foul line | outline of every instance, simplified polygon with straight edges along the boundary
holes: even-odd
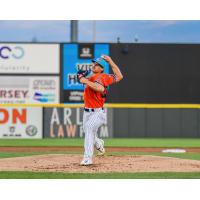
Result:
[[[115,104],[113,103],[109,104],[110,103],[104,105],[106,106],[103,107],[110,108],[185,108],[196,109],[200,109],[200,104],[141,104],[137,103],[129,104],[122,103],[124,104]],[[0,104],[0,107],[46,107],[53,108],[51,107],[64,108],[80,108],[84,106],[84,104]]]

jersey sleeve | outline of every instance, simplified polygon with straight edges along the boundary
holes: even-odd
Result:
[[[105,86],[104,81],[102,76],[99,76],[93,81],[103,86]]]
[[[105,87],[106,87],[116,82],[116,78],[114,74],[106,74],[99,76],[93,81],[100,84]]]
[[[111,85],[112,84],[116,82],[116,76],[113,74],[107,74],[104,79],[104,82],[105,86]]]

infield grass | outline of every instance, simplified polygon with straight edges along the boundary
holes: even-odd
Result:
[[[107,139],[104,139],[105,141],[106,146],[111,147],[175,147],[179,148],[194,147],[200,147],[200,139],[192,139],[187,138],[183,139],[173,138],[161,138],[163,139],[155,138],[144,139],[142,138],[131,138],[127,139],[121,138],[111,138]],[[0,146],[51,146],[83,146],[84,140],[79,138],[75,139],[65,138],[67,139],[1,139],[0,142]]]
[[[94,174],[80,173],[61,173],[55,172],[57,173],[49,172],[8,172],[4,171],[6,172],[0,172],[0,179],[200,179],[200,172],[191,172],[193,173],[183,172],[153,172],[135,173],[98,173]]]

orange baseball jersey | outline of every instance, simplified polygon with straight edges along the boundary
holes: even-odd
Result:
[[[99,108],[103,107],[105,100],[105,96],[107,92],[107,86],[108,86],[116,82],[116,78],[115,75],[111,74],[95,74],[88,78],[88,80],[95,83],[96,82],[102,85],[105,89],[103,94],[100,92],[95,91],[93,90],[88,86],[85,87],[84,92],[84,103],[86,108]]]

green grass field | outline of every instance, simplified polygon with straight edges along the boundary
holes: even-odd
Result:
[[[154,172],[149,173],[143,172],[145,173],[100,173],[96,174],[76,173],[54,173],[44,172],[46,173],[40,172],[1,172],[0,175],[0,179],[200,179],[200,172],[193,173],[188,173],[176,172],[178,173],[172,172],[158,172],[154,173]]]
[[[157,173],[108,173],[88,174],[84,173],[80,174],[47,172],[43,173],[44,172],[0,172],[0,179],[166,179],[170,179],[174,178],[179,179],[200,179],[200,172],[194,173],[168,173],[170,172],[165,173],[161,172]],[[106,146],[113,147],[177,147],[181,148],[192,147],[200,147],[200,139],[105,139]],[[0,142],[0,146],[83,146],[83,139],[37,139],[33,140],[27,139],[14,139],[16,140],[8,139],[2,139]],[[113,153],[108,153],[108,157],[110,155],[151,155],[175,157],[185,159],[200,160],[200,154],[196,153],[170,154],[157,153],[123,152],[115,152]],[[0,159],[5,158],[24,156],[37,155],[51,154],[53,152],[0,152]],[[58,151],[53,153],[59,153],[68,154],[66,153],[75,154],[80,154],[80,152],[74,152]]]
[[[167,139],[169,138],[163,139],[142,139],[138,138],[132,139],[117,138],[115,139],[105,139],[105,142],[106,146],[113,147],[111,146],[118,147],[183,147],[181,148],[188,147],[200,147],[200,139],[175,139]],[[0,142],[0,146],[82,146],[83,144],[83,139],[1,139]]]

